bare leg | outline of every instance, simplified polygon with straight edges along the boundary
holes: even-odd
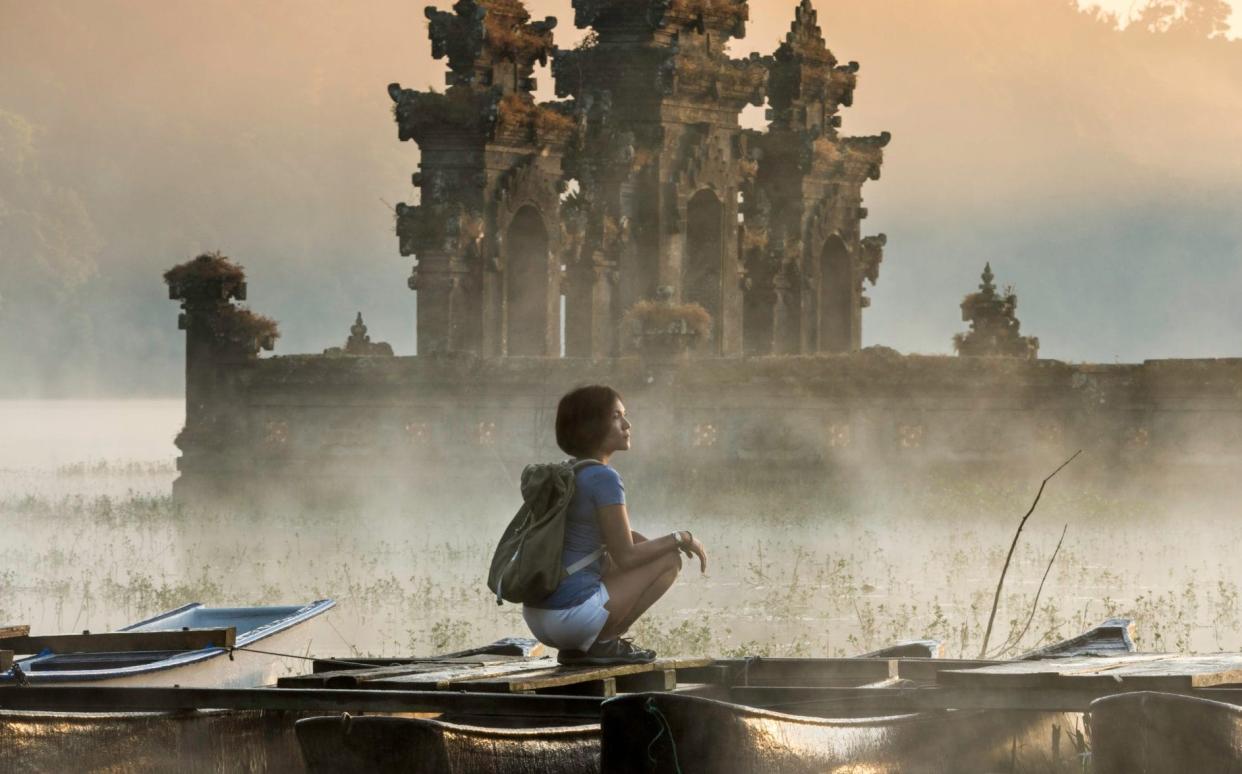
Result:
[[[604,606],[610,615],[599,636],[599,640],[609,640],[621,635],[644,613],[669,590],[681,569],[681,559],[679,553],[673,552],[655,561],[627,571],[615,571],[605,576],[603,580],[609,594],[609,602]]]

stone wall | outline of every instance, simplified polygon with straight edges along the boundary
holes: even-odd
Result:
[[[199,412],[178,441],[183,451],[176,491],[185,498],[210,493],[335,493],[348,499],[369,491],[424,491],[454,482],[483,487],[514,480],[524,463],[563,457],[554,445],[553,422],[558,397],[577,384],[611,383],[623,394],[635,428],[635,450],[622,461],[628,475],[657,476],[681,469],[739,486],[753,477],[807,481],[823,475],[853,473],[865,468],[982,470],[1013,466],[1046,472],[1079,448],[1092,469],[1126,472],[1195,468],[1216,471],[1242,470],[1242,360],[1163,360],[1134,365],[1090,365],[1003,358],[901,356],[880,350],[835,356],[694,359],[653,362],[635,357],[596,361],[574,359],[439,357],[394,358],[295,356],[256,359],[218,366],[213,379],[220,402]]]

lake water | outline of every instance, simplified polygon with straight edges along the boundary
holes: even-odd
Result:
[[[173,442],[184,421],[184,399],[162,400],[71,400],[49,401],[0,401],[0,470],[53,470],[66,465],[124,461],[151,463],[171,463],[179,453]]]
[[[409,503],[396,510],[268,511],[183,508],[170,499],[184,406],[180,399],[128,401],[0,401],[0,623],[29,623],[38,631],[109,630],[190,601],[221,605],[291,603],[331,596],[340,603],[317,655],[427,655],[525,632],[518,608],[495,606],[483,583],[488,558],[511,510],[485,508],[465,497],[453,513]],[[877,480],[858,501],[746,512],[707,493],[693,513],[634,505],[635,527],[650,534],[691,527],[712,551],[710,575],[688,566],[674,588],[633,631],[639,642],[667,654],[839,656],[864,652],[901,639],[935,638],[947,642],[949,655],[976,656],[996,579],[1017,520],[1029,505],[1037,481],[995,481],[973,477],[906,489]],[[1059,479],[1052,483],[1019,544],[997,620],[1000,642],[1035,610],[1031,631],[1014,649],[1074,633],[1110,615],[1134,616],[1146,650],[1242,650],[1242,613],[1234,548],[1242,539],[1237,497],[1214,506],[1100,492]],[[1065,524],[1070,529],[1037,604],[1037,587]]]

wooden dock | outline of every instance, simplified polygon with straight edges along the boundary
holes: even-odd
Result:
[[[278,688],[323,689],[353,689],[407,691],[458,691],[530,695],[545,694],[611,697],[621,692],[676,690],[679,684],[703,676],[697,671],[714,665],[710,658],[659,659],[651,663],[617,665],[601,667],[562,667],[550,656],[525,657],[521,656],[480,654],[474,656],[405,661],[367,668],[323,671],[279,679]]]

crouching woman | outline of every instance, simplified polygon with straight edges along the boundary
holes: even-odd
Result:
[[[699,560],[701,572],[707,571],[707,551],[687,529],[649,540],[631,529],[622,479],[609,463],[615,453],[630,449],[632,427],[619,394],[608,386],[581,387],[564,396],[558,406],[555,429],[558,446],[577,461],[588,463],[577,465],[575,493],[566,516],[563,563],[569,569],[593,556],[597,558],[564,578],[552,594],[537,604],[525,604],[522,614],[536,639],[558,650],[558,662],[569,665],[598,665],[653,661],[655,652],[637,647],[622,636],[672,586],[681,568],[681,553]]]

